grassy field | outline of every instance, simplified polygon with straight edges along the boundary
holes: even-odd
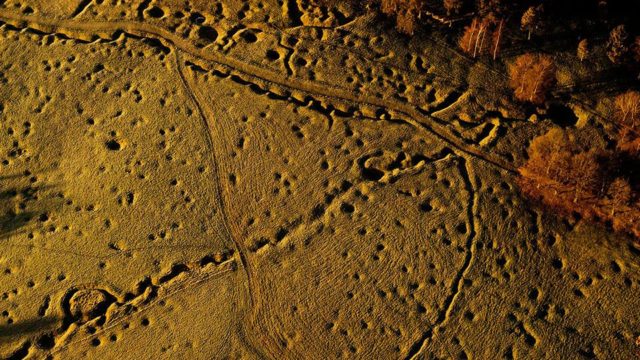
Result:
[[[330,10],[295,1],[72,1],[0,0],[0,250],[0,358],[201,358],[428,358],[575,358],[630,359],[637,355],[636,339],[640,334],[640,248],[632,239],[579,220],[560,218],[520,196],[516,169],[525,162],[530,140],[561,124],[594,144],[601,142],[607,125],[589,109],[598,109],[598,102],[583,108],[575,99],[556,106],[554,112],[515,103],[504,66],[466,57],[439,32],[418,32],[412,37],[399,36],[390,23],[381,26],[377,15],[343,6]],[[561,86],[575,75],[565,73]]]

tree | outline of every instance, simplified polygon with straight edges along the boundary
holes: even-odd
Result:
[[[510,86],[514,90],[515,96],[518,100],[531,102],[535,104],[540,104],[544,103],[547,92],[557,83],[556,74],[556,67],[552,58],[548,55],[528,53],[520,56],[509,66]]]
[[[577,51],[577,55],[580,61],[582,62],[583,60],[589,56],[590,51],[589,47],[589,43],[587,39],[582,39],[578,44]]]
[[[497,29],[493,32],[492,40],[493,44],[493,49],[492,54],[493,60],[496,60],[500,47],[502,34],[503,30],[504,20],[500,19]]]
[[[463,34],[459,41],[459,45],[464,52],[471,56],[475,58],[478,53],[482,52],[482,37],[485,32],[485,25],[481,19],[474,18],[469,26],[465,27]]]
[[[416,22],[417,17],[416,13],[410,10],[405,11],[401,11],[396,14],[396,29],[404,34],[411,35],[415,32]]]
[[[570,158],[573,146],[567,133],[562,128],[553,128],[545,134],[537,137],[531,143],[528,150],[529,160],[527,163],[528,170],[532,172],[552,179],[559,180],[563,177],[566,167],[566,159]]]
[[[463,51],[469,55],[473,56],[478,32],[479,28],[478,24],[479,22],[477,18],[474,18],[470,25],[466,26],[462,35],[458,42],[458,44]]]
[[[401,32],[410,35],[414,34],[417,19],[421,12],[424,4],[424,0],[381,0],[381,11],[388,16],[394,16],[396,20],[396,28]]]
[[[637,125],[640,125],[640,92],[636,91],[628,91],[619,95],[615,99],[615,120],[622,126],[629,127],[633,130],[635,130]]]
[[[614,114],[614,118],[619,127],[618,141],[617,145],[619,150],[633,154],[640,154],[640,92],[636,91],[628,91],[617,96],[614,101],[615,107]]]
[[[572,174],[572,154],[569,148],[563,148],[558,151],[552,154],[551,155],[548,161],[547,167],[549,170],[549,178],[566,185],[569,185]]]
[[[585,152],[581,152],[574,155],[571,160],[571,181],[574,188],[574,198],[573,202],[577,203],[580,197],[582,197],[584,193],[593,193],[597,191],[597,188],[600,183],[600,167],[598,163],[596,153],[593,151],[589,151]]]
[[[448,17],[449,16],[453,14],[458,14],[462,9],[464,4],[462,0],[444,0],[443,3],[444,7],[447,12]]]
[[[532,32],[536,30],[540,25],[541,19],[542,7],[541,5],[536,7],[532,6],[527,9],[523,14],[521,20],[521,29],[528,31],[528,39],[530,39]]]
[[[640,35],[639,35],[635,37],[634,42],[632,48],[632,57],[636,64],[636,66],[640,65]],[[636,79],[640,80],[640,73]]]
[[[629,36],[624,25],[619,25],[613,29],[610,33],[609,39],[607,45],[607,55],[611,62],[615,64],[623,63],[629,52],[629,45],[628,47]]]
[[[482,18],[474,18],[471,24],[465,28],[463,34],[459,40],[458,44],[462,50],[470,56],[474,58],[486,53],[490,53],[494,59],[497,57],[503,29],[503,21],[495,18],[492,13]]]
[[[609,186],[607,192],[607,197],[609,198],[611,205],[611,216],[615,215],[616,210],[623,206],[625,206],[629,204],[633,196],[633,192],[630,185],[628,181],[622,178],[616,178]]]
[[[477,8],[481,14],[486,14],[493,13],[502,16],[507,11],[508,7],[507,1],[503,0],[478,0]]]
[[[637,179],[633,173],[637,167],[638,158],[632,158],[606,150],[602,147],[596,147],[589,150],[583,150],[573,133],[559,128],[554,128],[545,134],[533,139],[528,149],[529,159],[519,170],[518,185],[523,194],[536,201],[540,201],[550,209],[558,211],[561,215],[573,217],[574,214],[579,214],[582,219],[607,223],[611,225],[615,231],[622,231],[630,233],[640,239],[640,200],[633,186]],[[612,177],[612,172],[616,177]]]

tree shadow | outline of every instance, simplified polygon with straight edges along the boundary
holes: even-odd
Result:
[[[10,212],[0,216],[0,240],[7,238],[14,235],[19,234],[26,232],[25,227],[29,225],[30,221],[36,216],[35,212],[30,211],[17,214],[14,212]]]
[[[20,345],[7,355],[6,359],[23,359],[29,356],[30,349],[34,346],[45,351],[52,349],[55,345],[55,335],[61,321],[61,319],[56,317],[43,317],[6,325],[0,325],[0,344],[7,343],[16,343]]]
[[[61,319],[54,317],[44,317],[24,321],[7,325],[7,324],[0,325],[0,341],[6,340],[9,338],[17,339],[22,336],[35,334],[46,331],[52,331],[56,329],[57,325],[61,323]]]
[[[0,177],[0,240],[6,239],[12,236],[26,232],[32,224],[33,219],[51,209],[57,207],[53,204],[51,199],[41,197],[42,193],[55,187],[51,185],[35,185],[31,184],[21,185],[15,185],[10,183],[24,183],[27,176],[19,175],[5,175]]]

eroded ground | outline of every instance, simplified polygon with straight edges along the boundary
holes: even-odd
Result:
[[[334,11],[313,9],[304,1],[60,1],[0,1],[0,125],[2,213],[0,239],[0,356],[18,358],[312,358],[631,358],[638,352],[634,342],[640,331],[640,251],[629,239],[611,236],[601,228],[558,220],[520,199],[514,184],[514,172],[532,135],[544,132],[554,119],[531,122],[509,100],[503,74],[480,62],[471,64],[435,36],[407,40],[373,23],[373,16],[354,13],[344,6]],[[597,121],[581,114],[579,125]]]

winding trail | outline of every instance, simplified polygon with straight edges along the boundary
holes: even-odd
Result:
[[[212,166],[214,177],[216,192],[223,219],[223,226],[225,234],[232,241],[241,263],[247,282],[247,291],[249,298],[249,308],[255,317],[256,305],[256,298],[254,292],[254,277],[253,270],[247,259],[247,255],[248,250],[241,241],[237,240],[231,228],[222,182],[215,144],[212,134],[212,125],[198,99],[196,92],[189,83],[184,74],[179,50],[174,49],[175,56],[176,68],[182,84],[189,97],[197,109],[203,130],[207,141],[208,153],[210,153]],[[261,353],[246,334],[242,333],[239,335],[246,345],[256,354]]]
[[[468,160],[461,157],[458,158],[461,176],[464,180],[465,186],[469,194],[469,200],[467,204],[467,216],[470,227],[465,246],[466,250],[465,257],[463,264],[456,274],[453,281],[450,293],[445,300],[443,309],[436,320],[409,349],[408,353],[405,359],[410,360],[416,359],[421,355],[436,332],[451,318],[455,302],[461,294],[462,284],[467,273],[470,268],[476,252],[476,241],[478,234],[476,227],[476,217],[478,205],[478,198],[472,178],[473,172]]]
[[[238,60],[213,51],[206,51],[195,46],[179,36],[162,27],[135,21],[98,21],[92,22],[64,19],[47,19],[35,16],[26,16],[4,9],[0,9],[0,20],[21,29],[31,29],[41,32],[51,34],[59,33],[70,37],[74,37],[74,32],[99,38],[103,37],[111,39],[122,33],[145,38],[154,38],[167,44],[172,48],[182,51],[201,60],[214,63],[258,80],[264,82],[312,94],[329,99],[333,99],[352,104],[363,105],[390,110],[403,116],[402,121],[431,134],[458,150],[466,154],[471,155],[492,165],[512,173],[518,172],[515,167],[502,159],[494,157],[450,134],[446,127],[434,121],[428,116],[418,111],[416,107],[396,100],[370,96],[366,94],[358,93],[342,88],[312,81],[307,81],[293,77],[284,77],[280,73]]]
[[[229,227],[229,220],[220,177],[215,145],[212,136],[209,122],[194,92],[185,77],[181,65],[179,51],[175,51],[176,69],[182,84],[190,99],[196,107],[198,111],[202,126],[205,131],[208,151],[211,155],[211,160],[214,176],[217,199],[219,199],[223,220],[223,227],[226,235],[233,243],[237,251],[244,271],[245,271],[247,278],[250,304],[253,308],[254,298],[251,288],[252,278],[246,257],[246,250],[242,244],[235,237]]]

